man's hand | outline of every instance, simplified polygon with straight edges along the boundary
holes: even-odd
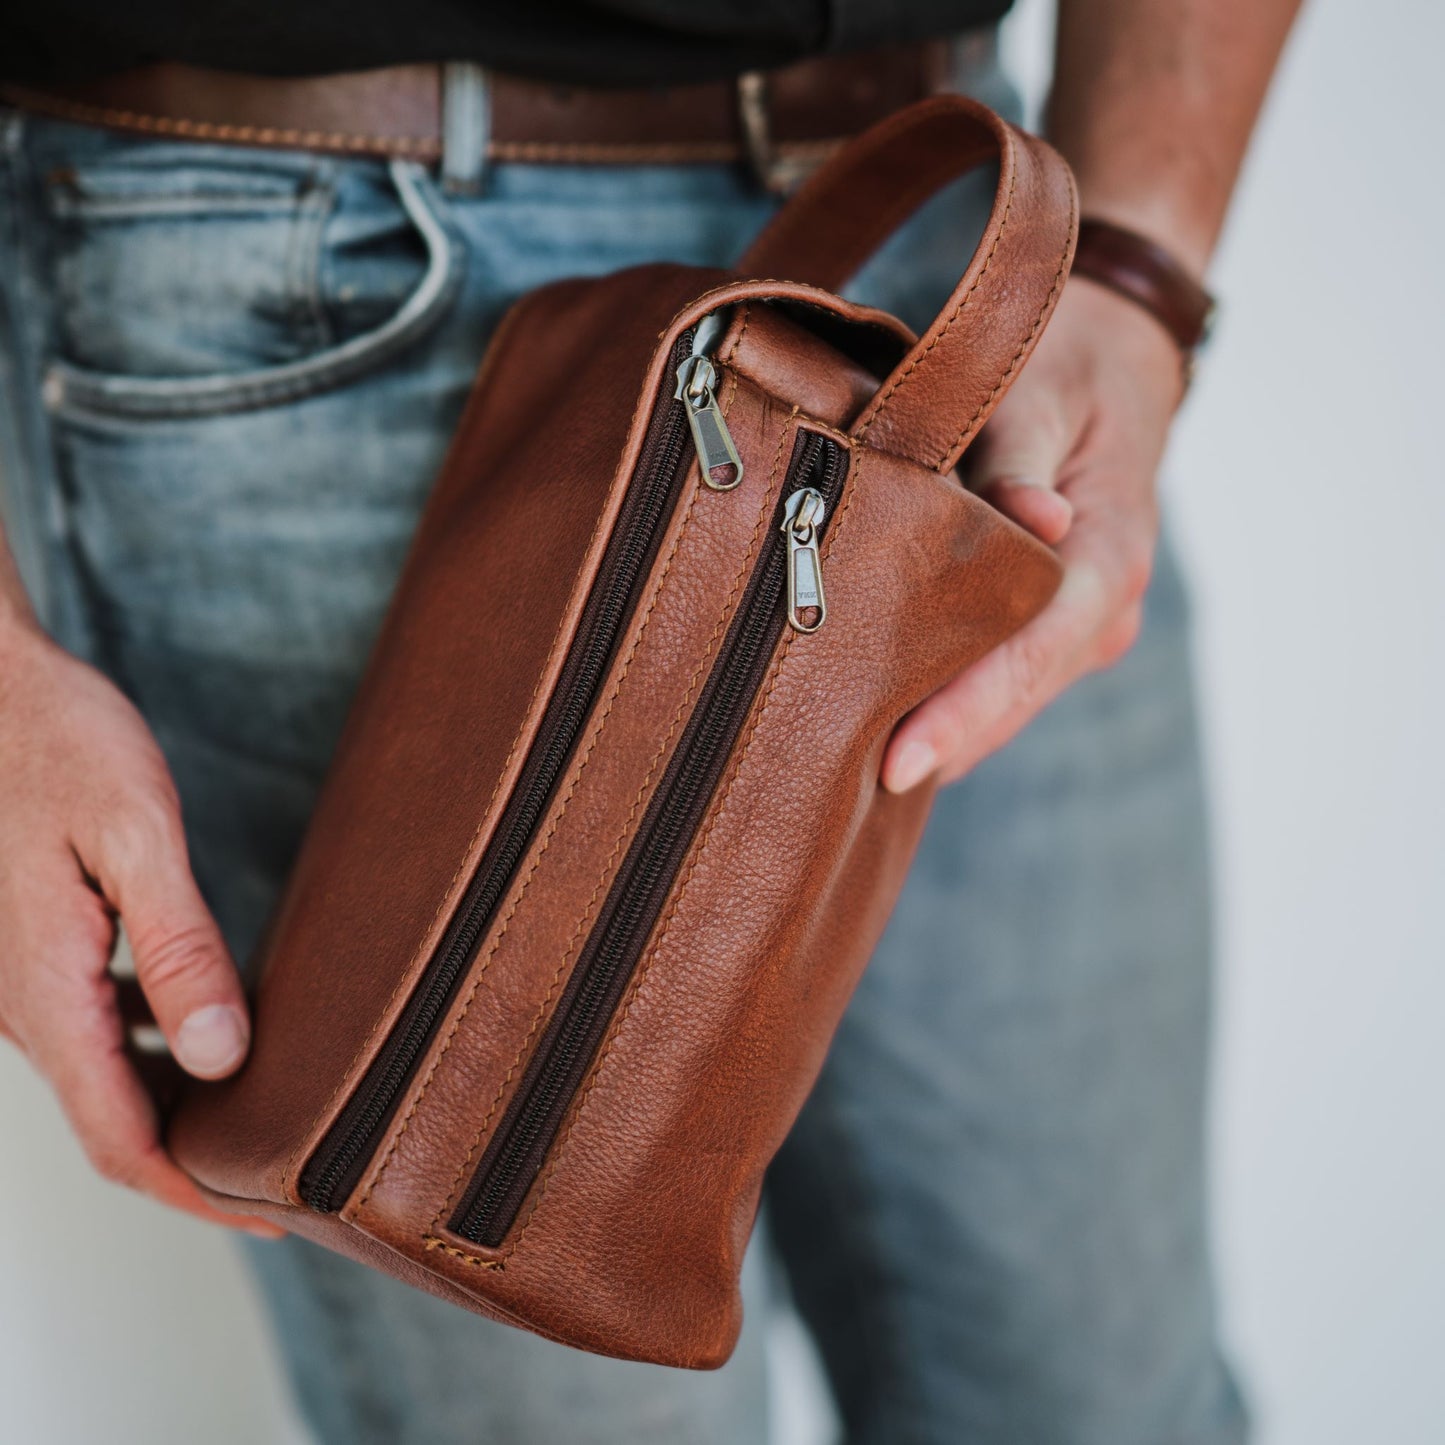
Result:
[[[901,792],[936,771],[944,782],[955,779],[1005,742],[1073,680],[1122,656],[1137,633],[1156,535],[1155,474],[1181,386],[1180,357],[1162,327],[1140,308],[1083,278],[1070,282],[1029,364],[979,437],[973,456],[975,482],[998,506],[1058,549],[1066,569],[1061,591],[1042,616],[927,701],[902,723],[885,756],[883,782]],[[1046,134],[1074,169],[1083,212],[1139,232],[1198,275],[1206,268],[1269,80],[1300,0],[1058,0],[1055,72],[1046,113]]]
[[[1162,327],[1136,305],[1082,278],[1067,285],[1050,325],[1024,371],[980,434],[971,458],[971,483],[1006,514],[1057,549],[1066,569],[1058,595],[1039,617],[920,706],[901,724],[884,758],[883,784],[893,792],[905,791],[935,772],[945,784],[958,778],[1020,731],[1042,708],[1078,678],[1121,658],[1137,636],[1157,532],[1156,473],[1182,384],[1181,355]]]
[[[218,1213],[163,1151],[154,1104],[127,1056],[125,1031],[109,969],[118,917],[125,923],[140,987],[179,1064],[196,1077],[214,1079],[235,1072],[249,1048],[249,1020],[236,972],[192,877],[174,787],[156,744],[130,703],[100,675],[56,648],[32,624],[0,619],[0,1033],[19,1046],[54,1088],[93,1165],[106,1177],[203,1218],[275,1238],[283,1233],[265,1221]]]

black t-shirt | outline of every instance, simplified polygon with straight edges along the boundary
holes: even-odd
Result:
[[[1012,0],[681,0],[364,0],[0,0],[0,79],[36,82],[91,76],[156,61],[174,61],[234,71],[273,74],[318,74],[413,62],[472,60],[504,72],[574,84],[634,86],[708,80],[776,66],[819,52],[857,50],[950,34],[997,20]]]

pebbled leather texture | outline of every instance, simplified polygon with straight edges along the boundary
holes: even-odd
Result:
[[[422,523],[283,901],[264,944],[254,1054],[238,1078],[192,1089],[168,1135],[174,1155],[220,1205],[255,1212],[458,1303],[586,1350],[674,1365],[711,1368],[728,1358],[740,1326],[738,1276],[765,1171],[813,1084],[835,1028],[900,889],[932,799],[929,785],[893,798],[876,782],[886,740],[907,711],[1042,610],[1059,582],[1057,559],[959,483],[952,464],[1026,357],[1056,298],[1075,234],[1072,190],[1062,161],[971,102],[951,97],[910,109],[842,151],[784,211],[743,265],[796,280],[659,265],[546,287],[519,302],[495,338]],[[683,731],[769,537],[800,428],[831,436],[848,466],[822,541],[829,617],[813,635],[785,630],[603,1039],[516,1219],[495,1248],[451,1231],[454,1211],[536,1048]],[[421,976],[503,812],[573,640],[656,409],[673,396],[668,364],[677,337],[721,306],[730,319],[714,353],[718,400],[746,470],[734,491],[712,491],[692,463],[594,703],[539,825],[366,1169],[334,1215],[302,1204],[299,1175],[365,1076]],[[916,203],[962,167],[1001,157],[995,220],[942,317],[923,337],[831,293]]]

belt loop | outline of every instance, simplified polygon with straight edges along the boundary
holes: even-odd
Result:
[[[768,79],[763,72],[744,72],[737,77],[736,88],[738,117],[743,149],[749,169],[758,185],[773,197],[787,197],[808,177],[822,156],[817,154],[799,153],[799,147],[788,153],[774,140]]]
[[[486,73],[480,65],[464,62],[444,64],[442,80],[442,151],[441,174],[444,189],[450,194],[475,195],[481,192],[488,154],[490,131],[490,108]]]
[[[736,85],[738,116],[745,156],[754,179],[762,188],[776,194],[778,189],[774,175],[774,162],[766,76],[762,72],[750,71],[738,75]]]

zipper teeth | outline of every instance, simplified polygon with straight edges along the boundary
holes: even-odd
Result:
[[[645,945],[749,711],[783,626],[787,546],[774,524],[765,555],[755,568],[746,597],[662,782],[575,970],[581,984],[565,996],[451,1222],[452,1230],[479,1245],[499,1246],[516,1216]],[[819,433],[803,432],[778,509],[820,469],[819,489],[830,504],[841,478],[842,450]]]
[[[310,1208],[329,1213],[348,1195],[418,1063],[537,828],[610,661],[649,556],[668,515],[684,465],[688,428],[682,403],[668,398],[658,412],[659,423],[647,440],[634,475],[643,481],[634,507],[624,506],[602,567],[606,584],[585,622],[585,637],[569,658],[553,698],[561,699],[558,711],[544,720],[521,781],[453,924],[382,1053],[304,1171],[299,1191]],[[670,376],[691,348],[692,332],[680,336],[665,375]]]

